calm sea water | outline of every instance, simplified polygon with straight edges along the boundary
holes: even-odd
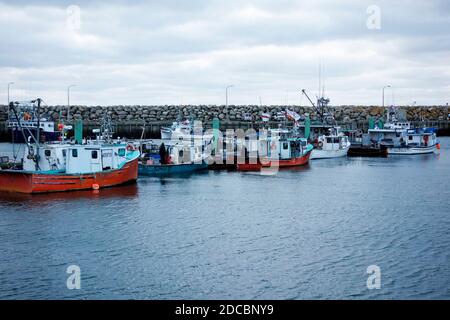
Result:
[[[441,153],[421,156],[399,156],[386,159],[361,159],[315,160],[308,167],[281,171],[277,176],[264,176],[234,172],[209,172],[177,178],[142,178],[136,184],[104,190],[28,196],[22,195],[0,194],[0,299],[63,299],[67,298],[98,299],[353,299],[421,299],[450,298],[450,139],[441,137]],[[366,270],[369,265],[378,265],[381,269],[381,290],[369,290],[366,285],[367,277]],[[67,290],[68,265],[78,265],[81,270],[81,290]],[[1,145],[2,154],[11,145]]]

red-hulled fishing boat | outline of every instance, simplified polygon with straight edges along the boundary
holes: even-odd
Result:
[[[237,171],[258,171],[263,168],[274,167],[291,167],[304,165],[308,163],[313,148],[312,144],[308,144],[306,139],[302,138],[283,138],[281,139],[271,139],[267,140],[267,145],[268,151],[267,156],[263,156],[261,160],[255,156],[259,153],[253,151],[254,157],[246,157],[246,162],[242,164],[237,163]],[[265,144],[258,143],[260,146]]]
[[[32,132],[28,132],[35,143],[27,142],[25,153],[21,167],[7,170],[0,170],[0,191],[27,193],[39,193],[101,188],[114,186],[137,180],[138,173],[138,160],[141,153],[129,145],[122,143],[115,143],[111,141],[99,140],[86,144],[72,144],[63,142],[57,143],[40,143],[40,139],[35,137]],[[12,102],[10,106],[18,119],[17,123],[20,125],[19,116]],[[41,100],[37,99],[31,103],[37,103],[39,111]],[[39,136],[39,127],[37,135]]]

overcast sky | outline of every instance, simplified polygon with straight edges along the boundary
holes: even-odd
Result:
[[[319,65],[323,60],[324,90],[333,105],[380,105],[382,98],[382,86],[390,84],[394,90],[386,89],[386,103],[399,105],[424,104],[444,104],[450,101],[450,0],[416,1],[372,1],[350,0],[344,1],[254,0],[222,0],[98,1],[0,1],[0,84],[4,89],[0,90],[1,103],[7,102],[7,83],[12,81],[11,98],[18,101],[40,96],[49,104],[66,104],[66,87],[71,84],[77,84],[71,91],[71,103],[89,105],[148,104],[225,104],[225,86],[233,84],[229,92],[229,104],[259,104],[260,98],[263,104],[306,104],[306,99],[298,93],[303,87],[314,96],[318,93]]]

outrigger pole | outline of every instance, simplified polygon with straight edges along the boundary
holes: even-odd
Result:
[[[38,115],[37,130],[36,134],[38,138],[35,137],[30,129],[26,128],[28,132],[34,141],[36,145],[36,151],[34,155],[33,156],[33,161],[35,162],[36,166],[36,170],[39,170],[39,166],[38,161],[39,155],[38,150],[39,152],[39,147],[40,125],[40,106],[42,99],[38,98],[38,99],[31,101],[31,103],[38,103],[37,112],[38,110]],[[16,107],[14,102],[10,102],[9,107],[9,109],[13,111],[15,117],[17,122],[17,125],[21,132],[25,142],[27,144],[29,152],[32,148],[32,147],[27,138],[23,130],[20,119],[17,112]]]
[[[306,92],[306,90],[304,89],[302,89],[302,94],[304,94],[310,102],[312,105],[314,109],[321,118],[323,122],[323,109],[322,111],[320,110],[319,109],[310,98]]]

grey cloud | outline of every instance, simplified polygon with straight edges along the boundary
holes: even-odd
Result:
[[[444,103],[450,100],[448,91],[450,44],[450,9],[447,1],[376,1],[382,12],[381,30],[370,30],[366,28],[367,8],[374,1],[296,1],[292,0],[270,1],[266,0],[256,1],[131,1],[28,1],[0,2],[0,82],[17,81],[16,90],[23,84],[29,94],[47,95],[55,103],[64,102],[64,85],[77,81],[78,102],[88,104],[112,104],[118,101],[133,103],[178,103],[182,100],[193,103],[223,103],[223,85],[232,82],[236,84],[232,98],[235,103],[254,103],[260,94],[269,103],[279,103],[283,95],[305,87],[315,91],[317,84],[318,59],[324,58],[327,90],[336,104],[373,104],[379,101],[379,88],[388,82],[395,86],[398,103],[422,99],[424,104]],[[66,7],[73,4],[79,5],[82,11],[82,27],[80,32],[70,32],[66,27]],[[290,94],[293,103],[300,100],[294,94]]]

